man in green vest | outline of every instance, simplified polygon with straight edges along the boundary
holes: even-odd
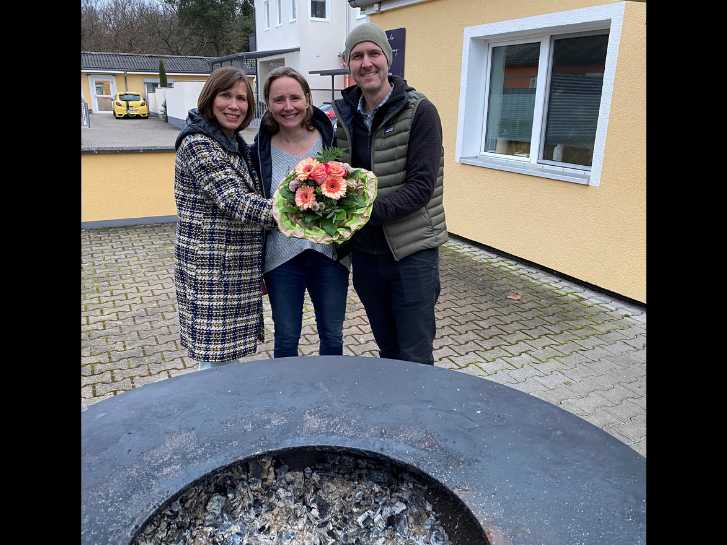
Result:
[[[378,177],[378,193],[369,222],[341,250],[351,252],[354,287],[365,308],[381,357],[433,364],[433,342],[436,330],[435,307],[440,291],[438,247],[448,240],[443,204],[443,156],[441,122],[435,106],[400,77],[389,75],[392,58],[392,50],[384,31],[374,24],[364,23],[354,28],[347,37],[345,53],[350,72],[356,84],[342,91],[342,98],[334,103],[338,122],[336,134],[337,145],[344,150],[343,162],[373,171]]]

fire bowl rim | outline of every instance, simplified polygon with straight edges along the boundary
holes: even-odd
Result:
[[[182,375],[147,385],[100,402],[82,412],[82,544],[87,545],[127,545],[136,529],[170,496],[215,469],[270,450],[315,445],[371,451],[415,467],[440,482],[460,498],[484,528],[491,545],[521,545],[577,543],[587,545],[611,542],[645,543],[645,458],[602,430],[556,406],[509,387],[458,372],[403,361],[347,356],[313,356],[261,360]]]

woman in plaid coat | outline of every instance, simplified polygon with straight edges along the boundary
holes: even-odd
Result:
[[[190,111],[186,124],[176,142],[175,182],[174,187],[177,210],[175,283],[177,294],[181,342],[202,369],[231,361],[256,352],[257,340],[264,340],[261,284],[265,230],[276,226],[271,210],[271,200],[264,198],[260,180],[250,166],[248,146],[237,132],[248,126],[253,114],[253,93],[244,71],[230,66],[215,70],[205,84],[198,100],[198,108]]]

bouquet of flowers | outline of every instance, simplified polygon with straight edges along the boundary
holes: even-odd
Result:
[[[341,148],[327,148],[312,158],[307,158],[299,162],[281,182],[273,195],[273,213],[280,231],[287,236],[307,239],[317,243],[341,243],[347,240],[369,220],[377,190],[377,177],[371,172],[361,168],[354,169],[349,164],[336,161],[342,152]]]

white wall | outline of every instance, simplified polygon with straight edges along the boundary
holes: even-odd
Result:
[[[197,101],[205,82],[199,81],[182,82],[176,81],[173,88],[166,88],[167,115],[169,123],[178,126],[183,126],[187,118],[189,110],[197,107]]]
[[[148,93],[147,100],[150,112],[157,115],[161,115],[161,111],[165,98],[165,94],[168,89],[157,87],[154,93]]]

